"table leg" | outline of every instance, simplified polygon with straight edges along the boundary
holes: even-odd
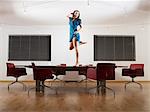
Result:
[[[42,81],[40,82],[42,86],[41,86],[40,90],[44,93],[44,89],[45,89],[44,85],[44,81]]]
[[[106,80],[101,80],[100,83],[101,91],[102,95],[105,95],[106,93]]]
[[[40,80],[36,80],[36,92],[40,92]]]

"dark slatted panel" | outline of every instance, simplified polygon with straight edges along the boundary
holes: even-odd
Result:
[[[118,35],[94,35],[94,61],[135,61],[135,36],[132,36],[128,35],[130,36]]]
[[[9,60],[27,61],[30,60],[35,61],[33,60],[38,61],[50,61],[51,59],[51,36],[49,35],[10,35],[9,38]]]

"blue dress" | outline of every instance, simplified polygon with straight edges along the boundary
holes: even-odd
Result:
[[[73,21],[72,22],[73,18],[70,17],[69,19],[70,31],[70,37],[69,42],[72,42],[72,40],[75,36],[76,40],[76,41],[80,42],[80,34],[79,33],[75,34],[75,31],[77,31],[77,27],[80,26],[81,28],[81,19],[78,18]]]

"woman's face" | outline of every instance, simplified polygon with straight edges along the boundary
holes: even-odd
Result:
[[[80,13],[78,12],[80,11],[75,11],[74,13],[74,17],[77,18],[78,18]]]

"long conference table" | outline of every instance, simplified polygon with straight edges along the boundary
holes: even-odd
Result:
[[[85,75],[86,79],[85,79],[87,82],[87,69],[90,68],[96,68],[96,66],[64,66],[66,67],[62,66],[35,66],[38,68],[47,68],[51,70],[52,70],[53,74],[55,74],[57,76],[61,74],[61,75],[65,75],[65,72],[68,71],[79,71],[79,75]],[[42,91],[44,91],[44,88],[40,88],[40,84],[43,83],[45,83],[37,80],[36,81],[36,90],[37,92]],[[126,67],[128,66],[115,66],[115,68],[120,67],[118,68]],[[102,84],[105,85],[106,85],[106,81],[102,81]],[[33,67],[30,65],[24,67],[31,68]]]
[[[65,72],[68,71],[79,71],[79,75],[85,75],[86,79],[85,80],[87,79],[87,69],[90,68],[96,68],[96,66],[64,66],[66,67],[62,66],[36,66],[36,68],[44,68],[52,70],[52,73],[56,75],[57,76],[61,74],[61,75],[65,75]],[[40,84],[43,83],[45,83],[38,80],[36,80],[36,90],[37,92],[42,91],[44,91],[44,88],[40,88]],[[30,65],[24,67],[31,68],[33,67]]]
[[[97,68],[94,66],[65,66],[67,67],[61,66],[35,66],[38,68],[48,68],[52,70],[53,74],[58,75],[63,74],[61,75],[65,75],[65,71],[79,71],[79,75],[86,75],[88,67],[89,68]],[[32,66],[30,65],[28,66],[24,66],[28,68],[32,68]]]

